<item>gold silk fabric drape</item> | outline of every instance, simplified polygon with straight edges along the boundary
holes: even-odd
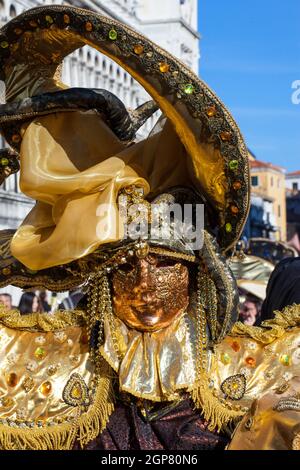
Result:
[[[118,219],[117,197],[120,189],[133,184],[143,187],[146,196],[150,191],[160,192],[172,186],[182,184],[189,179],[185,151],[169,121],[164,121],[148,139],[127,147],[119,140],[95,112],[66,112],[37,118],[23,129],[23,139],[21,149],[21,168],[20,185],[22,192],[38,202],[20,226],[11,242],[11,253],[31,270],[38,270],[70,262],[92,252],[101,245],[119,240],[123,237],[123,228]]]
[[[149,187],[147,182],[125,163],[122,153],[125,148],[95,113],[70,112],[70,113],[55,114],[34,120],[25,131],[21,151],[21,172],[20,185],[23,192],[30,197],[38,201],[16,233],[11,243],[12,254],[30,269],[37,270],[69,262],[85,255],[97,248],[100,244],[115,241],[123,236],[122,226],[118,227],[118,218],[114,217],[117,208],[116,204],[118,191],[124,186],[135,184],[142,186],[147,194]],[[109,205],[109,211],[105,212],[105,204]],[[96,231],[100,231],[101,239]]]

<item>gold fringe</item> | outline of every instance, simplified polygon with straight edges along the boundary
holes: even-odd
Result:
[[[45,313],[34,313],[22,316],[18,310],[7,310],[4,306],[0,304],[0,324],[12,329],[27,330],[25,329],[46,332],[60,330],[70,326],[81,326],[85,324],[86,313],[84,311],[78,310],[58,311],[53,314]]]
[[[99,367],[99,373],[98,384],[94,402],[88,411],[83,413],[74,423],[64,423],[38,429],[26,428],[14,428],[4,425],[0,425],[0,448],[7,450],[72,450],[76,439],[82,448],[89,442],[97,437],[105,428],[109,418],[114,409],[114,397],[111,378],[112,372],[108,364],[103,359]]]
[[[205,419],[208,423],[208,429],[212,431],[216,430],[220,431],[222,427],[232,421],[239,420],[244,414],[245,412],[233,410],[230,405],[231,404],[222,403],[219,398],[214,395],[209,387],[209,378],[206,373],[202,375],[201,380],[194,384],[194,385],[190,392],[190,395],[194,403],[195,407],[200,409]]]

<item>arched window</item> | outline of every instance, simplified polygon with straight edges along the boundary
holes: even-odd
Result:
[[[11,18],[12,16],[12,18],[16,16],[17,14],[16,9],[14,5],[11,5],[10,7],[9,14]]]
[[[5,5],[4,0],[0,0],[0,13],[3,13],[5,9]]]

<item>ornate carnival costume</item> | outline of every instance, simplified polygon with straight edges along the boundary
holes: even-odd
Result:
[[[237,127],[228,112],[211,91],[181,63],[127,26],[88,11],[66,6],[34,8],[13,20],[0,31],[0,54],[2,77],[6,85],[6,104],[0,107],[0,129],[13,150],[2,151],[2,178],[21,167],[21,190],[38,201],[17,232],[5,231],[1,234],[1,286],[11,284],[27,288],[41,286],[58,292],[83,284],[87,290],[87,303],[77,310],[53,315],[33,314],[22,318],[17,312],[1,311],[0,446],[5,449],[67,449],[90,446],[101,448],[214,448],[227,442],[218,432],[253,410],[253,401],[270,390],[284,392],[296,374],[299,328],[284,334],[284,329],[299,324],[299,310],[295,307],[264,329],[248,328],[238,323],[234,328],[234,337],[228,336],[237,316],[237,297],[235,281],[220,250],[227,251],[239,237],[248,211],[249,187],[247,150]],[[156,203],[205,203],[207,216],[202,249],[196,252],[191,249],[183,233],[175,242],[172,238],[134,242],[124,241],[122,223],[116,223],[112,215],[119,211],[118,197],[125,194],[131,204],[138,202],[150,208]],[[117,98],[104,90],[69,89],[59,81],[60,64],[65,56],[85,44],[89,44],[116,61],[141,83],[154,100],[129,113]],[[159,106],[164,115],[155,131],[142,142],[134,143],[135,132]],[[244,448],[243,429],[251,429],[254,417],[247,414],[245,427],[236,433],[231,446]],[[104,204],[110,209],[99,215],[96,208]],[[173,426],[166,424],[173,412]],[[129,427],[135,428],[135,442]],[[185,425],[179,439],[180,423]]]

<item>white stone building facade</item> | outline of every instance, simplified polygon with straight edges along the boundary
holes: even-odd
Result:
[[[99,13],[122,21],[149,37],[155,42],[179,58],[197,73],[200,54],[199,49],[199,35],[197,31],[198,17],[198,0],[75,0],[71,1],[53,0],[0,0],[0,26],[26,10],[44,4],[68,4],[92,10]],[[93,88],[104,88],[116,94],[124,103],[127,107],[135,108],[148,99],[147,95],[137,82],[117,64],[90,47],[86,46],[66,58],[63,69],[63,81],[71,86]],[[0,189],[0,229],[18,227],[32,206],[32,202],[19,192],[18,175],[12,175]],[[152,123],[148,122],[144,128],[144,134],[149,131]],[[2,85],[2,95],[4,90]]]

